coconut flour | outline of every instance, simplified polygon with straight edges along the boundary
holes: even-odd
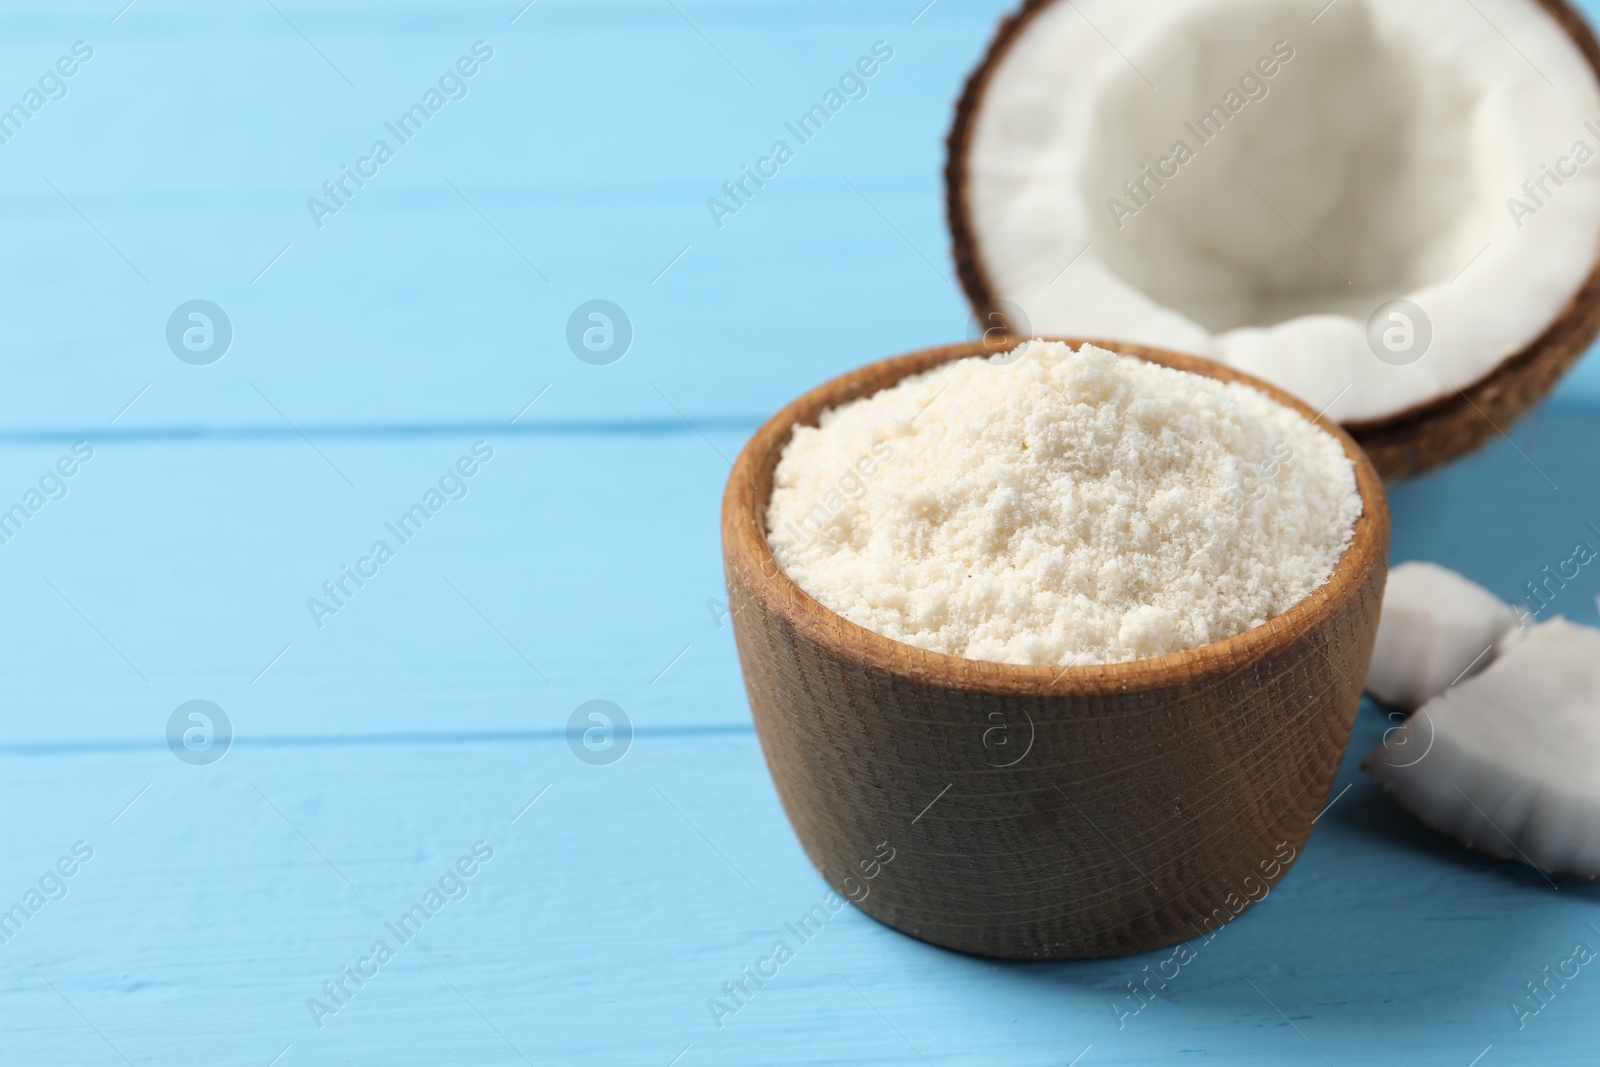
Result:
[[[1076,353],[1064,343],[1033,341],[1000,356],[955,361],[823,414],[818,427],[797,427],[777,466],[767,518],[769,542],[782,568],[818,602],[867,629],[920,648],[986,661],[1064,666],[1122,662],[1192,649],[1239,634],[1287,610],[1327,580],[1350,540],[1361,507],[1352,464],[1334,437],[1252,388],[1174,370],[1086,345]]]

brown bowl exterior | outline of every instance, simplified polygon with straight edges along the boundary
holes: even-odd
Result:
[[[764,425],[744,448],[726,484],[722,528],[730,611],[755,725],[780,798],[805,851],[828,882],[877,920],[927,942],[979,955],[1021,959],[1094,957],[1153,949],[1211,932],[1266,894],[1302,849],[1329,795],[1350,735],[1372,653],[1385,581],[1390,522],[1381,481],[1365,455],[1343,431],[1277,389],[1209,361],[1099,340],[1102,347],[1215,379],[1244,382],[1298,411],[1338,438],[1353,460],[1365,510],[1330,581],[1284,615],[1227,641],[1159,659],[1095,667],[1026,667],[978,661],[922,650],[860,628],[811,599],[778,567],[764,535],[773,470],[795,424],[815,425],[821,412],[953,359],[989,353],[981,342],[923,351],[864,367],[807,393]]]

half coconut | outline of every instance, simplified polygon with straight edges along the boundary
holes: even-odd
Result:
[[[1501,432],[1548,392],[1600,331],[1600,54],[1590,28],[1561,0],[1131,0],[1029,0],[1000,30],[958,105],[946,171],[949,214],[959,275],[980,319],[1024,335],[1115,338],[1202,355],[1265,378],[1345,424],[1390,479],[1417,473],[1464,454]]]

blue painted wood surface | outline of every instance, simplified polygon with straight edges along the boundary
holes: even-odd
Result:
[[[1469,855],[1418,828],[1355,769],[1389,722],[1365,706],[1334,803],[1294,872],[1144,1004],[1128,992],[1169,955],[1029,967],[959,957],[904,938],[847,907],[721,1028],[706,1004],[827,893],[785,823],[752,732],[722,601],[716,510],[727,462],[763,417],[804,388],[864,361],[964,334],[967,315],[951,280],[938,178],[948,108],[1002,3],[533,3],[426,5],[113,2],[12,7],[0,17],[0,97],[9,102],[80,39],[95,55],[0,151],[5,388],[0,390],[0,505],[10,505],[79,440],[94,454],[0,551],[5,736],[0,738],[0,907],[39,891],[39,909],[0,945],[0,1064],[676,1063],[1244,1064],[1569,1063],[1594,1061],[1600,978],[1586,969],[1519,1024],[1511,1004],[1582,941],[1600,948],[1600,891]],[[1395,491],[1395,559],[1431,558],[1462,570],[1509,600],[1600,520],[1600,373],[1591,359],[1551,405],[1480,456]],[[703,204],[878,40],[896,51],[857,100],[719,231]],[[495,57],[320,230],[304,203],[480,39]],[[494,455],[320,627],[306,607],[479,442]],[[592,297],[622,304],[637,332],[626,359],[605,368],[579,362],[563,340],[568,314]],[[194,297],[218,302],[236,330],[226,358],[202,368],[174,359],[163,334],[171,310]],[[168,750],[168,716],[196,698],[225,708],[236,737],[220,763],[192,767]],[[615,765],[588,766],[569,747],[568,717],[593,698],[622,706],[635,734]],[[1598,576],[1584,572],[1550,609],[1594,624]],[[440,909],[406,942],[389,929],[433,888]],[[373,974],[375,941],[395,951]]]

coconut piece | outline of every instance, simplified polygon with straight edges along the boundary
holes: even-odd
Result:
[[[1389,794],[1425,824],[1481,852],[1501,858],[1516,858],[1534,867],[1592,879],[1600,877],[1600,631],[1558,618],[1532,628],[1521,640],[1510,643],[1490,667],[1424,705],[1363,762],[1363,768]]]
[[[1420,472],[1478,447],[1547,394],[1600,330],[1600,48],[1583,20],[1562,0],[1410,0],[1344,0],[1309,20],[1301,4],[1261,0],[1028,0],[1001,28],[958,105],[945,176],[954,253],[964,288],[983,321],[1009,320],[1024,335],[1123,339],[1212,358],[1264,378],[1346,425],[1387,478]]]
[[[1415,561],[1400,564],[1389,571],[1378,635],[1365,691],[1381,702],[1410,710],[1425,703],[1468,675],[1484,668],[1494,657],[1497,643],[1516,627],[1517,617],[1513,610],[1487,590],[1451,570],[1432,563]]]

